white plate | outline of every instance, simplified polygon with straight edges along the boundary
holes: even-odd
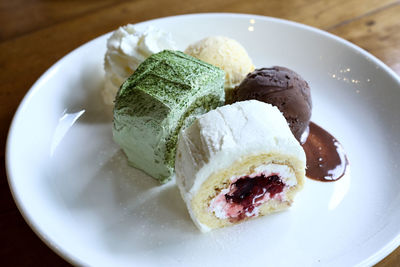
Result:
[[[112,140],[110,109],[105,109],[98,92],[102,85],[103,69],[103,56],[108,35],[102,36],[76,49],[51,67],[33,86],[19,107],[12,124],[7,145],[7,167],[10,186],[18,206],[27,221],[37,234],[54,250],[71,262],[84,265],[108,266],[126,265],[133,266],[276,266],[329,266],[372,265],[387,255],[400,244],[400,178],[399,174],[400,100],[400,79],[386,66],[374,57],[348,42],[322,31],[292,22],[253,15],[219,14],[203,14],[164,18],[138,24],[142,26],[152,24],[172,33],[181,49],[193,42],[210,35],[224,35],[234,38],[244,45],[257,67],[277,65],[286,66],[300,73],[311,84],[314,108],[312,120],[325,128],[343,144],[350,162],[351,172],[336,183],[322,183],[307,179],[305,187],[290,210],[233,227],[202,234],[194,226],[175,185],[171,183],[161,186],[138,170],[128,167],[125,156]]]

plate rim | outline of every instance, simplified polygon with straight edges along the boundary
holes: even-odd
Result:
[[[101,38],[104,38],[112,33],[112,31],[101,35],[82,44],[72,50],[59,59],[46,70],[33,84],[25,94],[14,114],[8,130],[6,142],[5,155],[5,167],[9,188],[14,201],[20,213],[25,221],[34,233],[54,252],[63,259],[74,265],[83,265],[88,264],[77,256],[57,245],[56,240],[52,240],[44,231],[42,231],[33,218],[29,214],[28,210],[18,195],[14,181],[14,175],[12,171],[11,154],[12,142],[18,118],[22,115],[26,105],[37,92],[43,83],[52,76],[59,66],[71,55],[78,52],[76,51],[83,47]],[[382,61],[364,49],[338,36],[318,28],[297,22],[279,18],[248,13],[210,12],[196,13],[176,15],[169,16],[152,19],[129,24],[137,26],[157,21],[195,17],[220,17],[241,18],[247,18],[258,19],[271,22],[275,22],[301,28],[327,37],[346,46],[359,53],[370,60],[381,68],[398,83],[400,88],[400,76]],[[373,254],[357,264],[357,266],[361,266],[374,265],[383,259],[400,246],[400,233]]]

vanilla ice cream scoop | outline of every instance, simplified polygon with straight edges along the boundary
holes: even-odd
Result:
[[[238,85],[246,76],[250,72],[254,70],[254,66],[251,60],[243,46],[233,39],[221,36],[212,36],[201,40],[187,47],[185,53],[218,67],[224,70],[226,75],[225,78],[225,90],[228,98],[233,88]]]
[[[122,83],[131,75],[144,60],[150,56],[163,50],[176,50],[176,46],[170,34],[152,26],[150,26],[142,30],[130,24],[128,24],[115,31],[107,41],[107,51],[105,55],[104,67],[105,71],[105,85],[102,94],[105,103],[111,105],[112,105],[117,92]]]

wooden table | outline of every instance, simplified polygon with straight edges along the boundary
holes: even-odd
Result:
[[[247,0],[223,0],[219,1],[207,0],[161,0],[157,1],[141,0],[130,1],[118,0],[73,0],[67,1],[33,0],[0,0],[0,77],[1,155],[3,163],[5,156],[4,151],[7,133],[12,117],[24,95],[41,74],[63,56],[73,49],[94,38],[127,23],[134,23],[159,17],[188,13],[215,12],[251,13],[282,18],[307,24],[335,34],[348,40],[370,52],[391,67],[396,73],[400,75],[400,1],[390,0],[338,0],[334,1],[322,0],[271,0],[267,1]],[[14,204],[7,182],[4,164],[2,164],[0,186],[0,238],[1,242],[0,255],[2,266],[58,266],[69,265],[42,243],[25,222]],[[400,266],[400,247],[376,266]]]

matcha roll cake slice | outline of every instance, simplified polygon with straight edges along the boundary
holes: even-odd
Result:
[[[204,232],[214,229],[239,223],[244,221],[288,208],[293,202],[295,194],[303,187],[306,163],[305,154],[301,146],[291,132],[284,117],[276,107],[256,100],[251,100],[220,107],[201,116],[189,127],[181,131],[178,140],[176,166],[176,179],[182,196],[193,220],[200,230]]]
[[[177,51],[165,50],[151,56],[142,63],[133,74],[123,83],[116,96],[114,111],[113,139],[120,145],[127,156],[131,165],[142,170],[163,183],[167,182],[174,174],[177,137],[180,129],[190,124],[197,115],[203,114],[223,104],[224,100],[224,73],[221,69]]]

